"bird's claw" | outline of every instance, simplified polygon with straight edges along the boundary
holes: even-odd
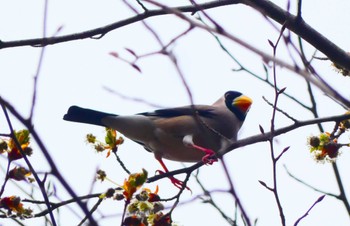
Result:
[[[183,189],[184,185],[186,189],[192,192],[190,188],[186,186],[184,182],[172,176],[168,176],[168,177],[173,185],[178,188],[181,189]],[[158,172],[160,174],[164,174],[166,173],[160,170],[155,171]]]
[[[218,161],[217,157],[215,156],[215,152],[213,150],[209,149],[206,149],[201,151],[205,152],[205,156],[202,157],[202,161],[205,165],[206,164],[212,165],[213,163]]]
[[[213,159],[213,155],[206,155],[202,158],[202,162],[205,164],[212,165],[213,163],[218,161],[216,157],[214,158]]]

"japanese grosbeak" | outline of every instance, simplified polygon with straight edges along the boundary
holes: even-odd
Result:
[[[192,105],[180,107],[162,109],[151,112],[140,113],[135,115],[125,116],[87,109],[72,105],[64,116],[64,120],[97,125],[115,129],[127,137],[143,146],[147,150],[154,153],[155,157],[161,164],[165,171],[169,172],[161,158],[177,161],[186,162],[203,161],[210,164],[217,160],[212,156],[217,152],[224,149],[237,139],[237,134],[243,123],[252,103],[250,98],[236,91],[228,91],[219,99],[211,105]],[[181,184],[176,179],[172,178],[173,183]]]

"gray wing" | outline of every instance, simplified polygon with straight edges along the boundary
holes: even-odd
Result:
[[[163,109],[157,110],[153,112],[148,112],[140,113],[137,115],[151,116],[155,117],[168,118],[173,117],[188,116],[192,116],[196,115],[207,118],[211,118],[215,116],[214,110],[212,106],[202,105],[192,105],[194,106],[189,105],[189,106],[180,107]]]

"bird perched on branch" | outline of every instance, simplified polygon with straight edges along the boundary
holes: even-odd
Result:
[[[228,91],[212,105],[192,105],[180,107],[163,109],[157,110],[153,112],[147,112],[129,116],[124,116],[87,109],[72,105],[64,116],[64,120],[102,126],[114,129],[141,145],[147,150],[154,153],[155,157],[161,164],[165,172],[169,172],[162,159],[163,158],[176,161],[187,162],[203,161],[205,163],[211,164],[217,159],[213,158],[215,153],[226,148],[231,143],[237,140],[237,134],[243,123],[252,103],[250,98],[236,91]],[[181,185],[181,182],[172,177],[170,178],[175,185]]]

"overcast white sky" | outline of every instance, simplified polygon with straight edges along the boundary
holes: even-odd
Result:
[[[77,105],[122,114],[132,114],[156,109],[149,105],[124,99],[110,93],[103,87],[108,87],[126,96],[138,98],[166,107],[186,105],[190,103],[188,95],[174,67],[166,56],[152,56],[139,61],[140,73],[125,63],[110,56],[109,52],[113,51],[128,59],[133,59],[124,48],[131,48],[139,55],[160,49],[155,40],[140,22],[109,33],[100,40],[88,39],[47,46],[38,82],[37,104],[35,110],[34,125],[62,173],[80,196],[89,193],[96,168],[103,168],[115,182],[122,183],[126,175],[112,156],[106,159],[104,154],[96,154],[84,141],[84,135],[91,132],[103,138],[103,128],[66,122],[61,119],[70,105]],[[195,103],[211,104],[228,90],[238,90],[252,98],[254,103],[240,134],[241,138],[259,134],[259,124],[268,131],[272,109],[262,100],[262,95],[273,101],[273,89],[243,72],[233,74],[232,69],[238,67],[219,47],[211,35],[201,30],[195,30],[177,42],[174,47],[174,52],[192,92]],[[307,188],[289,177],[282,166],[286,166],[293,174],[320,189],[337,194],[338,190],[330,164],[316,164],[307,151],[306,140],[310,134],[317,134],[316,125],[294,131],[287,135],[276,138],[276,150],[282,150],[287,146],[292,146],[281,160],[278,171],[280,197],[285,211],[288,225],[292,225],[312,204],[321,194]],[[261,143],[242,148],[229,153],[226,157],[234,183],[243,204],[251,220],[258,218],[258,225],[279,225],[280,221],[273,195],[259,184],[258,179],[272,184],[272,167],[268,143]],[[134,15],[121,1],[70,1],[49,1],[47,25],[47,36],[54,34],[59,27],[63,27],[58,35],[71,34],[109,24]],[[33,76],[35,75],[41,48],[20,47],[0,50],[0,96],[11,102],[24,116],[29,115],[33,90]],[[267,40],[277,40],[278,34],[260,14],[242,5],[235,5],[208,11],[210,15],[228,31],[260,49],[272,53]],[[42,37],[44,1],[0,1],[0,41],[8,41]],[[345,0],[321,1],[303,1],[303,19],[342,48],[349,51],[349,14],[350,2]],[[173,219],[181,225],[226,225],[218,212],[198,200],[174,210]],[[349,225],[349,217],[343,205],[332,197],[326,197],[299,225]],[[120,148],[119,155],[131,171],[137,172],[144,168],[152,175],[160,167],[153,156],[131,141],[127,140]],[[187,24],[171,16],[159,16],[147,20],[164,41],[171,39],[187,28]],[[279,68],[278,74],[280,87],[287,87],[287,92],[309,104],[304,82],[299,76]],[[221,190],[229,188],[220,164],[201,167],[199,177],[209,190]],[[250,69],[260,75],[264,75],[261,58],[223,38],[225,44],[232,54]],[[349,98],[349,80],[334,72],[329,62],[315,62],[315,67],[321,75],[337,87],[339,91]],[[320,117],[341,114],[345,111],[316,90]],[[279,106],[297,119],[310,119],[311,114],[283,96]],[[349,191],[348,163],[350,156],[345,149],[338,161],[345,187]],[[230,196],[215,192],[215,197],[220,206],[233,218],[234,202]],[[101,207],[101,211],[107,214],[122,213],[123,203],[107,200]],[[80,220],[64,207],[60,212],[62,225],[76,225]],[[166,179],[159,183],[161,198],[172,197],[177,191]],[[39,172],[49,169],[40,151],[36,150],[31,160]],[[184,192],[181,201],[189,200],[200,194],[200,190],[193,177],[188,184],[194,193]],[[276,124],[277,128],[288,125],[291,121],[279,114]],[[101,192],[115,185],[106,183],[97,183],[94,192]],[[119,217],[102,220],[101,225],[119,224]],[[8,132],[4,117],[0,114],[0,133]],[[282,46],[277,55],[282,59],[291,62]],[[182,168],[182,164],[166,161],[170,169]],[[14,195],[15,188],[10,184],[4,195]],[[58,185],[58,192],[62,198],[68,198],[62,188]],[[311,54],[315,51],[306,44],[306,53]],[[2,219],[3,225],[12,225],[12,221]],[[25,224],[34,225],[34,220],[26,220]],[[286,1],[274,1],[284,7]],[[176,5],[184,4],[189,1],[176,1]],[[15,122],[16,129],[23,128],[21,124]],[[325,128],[332,129],[332,124],[327,124]],[[7,163],[1,159],[2,168]],[[150,188],[154,189],[155,184],[150,184]],[[292,1],[293,8],[297,1]]]

